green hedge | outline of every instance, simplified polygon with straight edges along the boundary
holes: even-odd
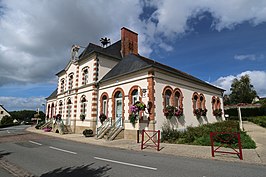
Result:
[[[264,116],[266,115],[266,107],[262,107],[258,108],[241,108],[241,116],[244,117],[249,117]],[[230,108],[232,109],[224,110],[225,114],[227,114],[231,117],[237,117],[238,115],[238,113],[237,108]]]

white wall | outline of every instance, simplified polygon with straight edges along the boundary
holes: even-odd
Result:
[[[206,87],[198,84],[191,81],[182,80],[181,78],[175,77],[158,72],[155,72],[155,98],[156,102],[155,103],[156,107],[155,110],[156,114],[155,118],[156,122],[156,129],[161,129],[164,123],[169,123],[173,128],[182,129],[186,128],[188,126],[197,126],[204,123],[211,123],[217,121],[216,117],[212,115],[212,106],[211,102],[213,96],[218,96],[222,103],[222,98],[221,93],[219,90]],[[179,88],[183,95],[183,115],[179,118],[174,117],[169,120],[165,118],[163,111],[164,107],[163,102],[163,91],[166,86],[170,86],[174,90],[175,88]],[[206,102],[207,113],[206,118],[202,117],[198,119],[193,113],[193,109],[192,96],[194,92],[200,93],[204,94]],[[223,108],[223,105],[220,106]]]

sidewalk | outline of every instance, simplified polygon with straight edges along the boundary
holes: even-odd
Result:
[[[243,149],[243,160],[240,160],[237,155],[215,153],[215,157],[211,156],[211,146],[201,146],[178,144],[173,144],[161,143],[160,146],[161,150],[159,152],[154,148],[147,148],[142,151],[149,152],[166,154],[185,157],[199,158],[228,161],[233,162],[237,162],[252,163],[257,164],[266,165],[266,144],[265,140],[266,134],[266,129],[260,127],[252,123],[248,122],[244,122],[244,128],[252,138],[257,144],[257,149]],[[51,132],[45,132],[42,130],[38,130],[33,127],[31,127],[27,129],[27,131],[65,139],[80,142],[109,147],[125,149],[139,151],[141,151],[140,144],[133,140],[127,140],[123,139],[111,141],[107,141],[103,139],[95,139],[95,137],[85,137],[81,134],[66,134],[62,135]]]

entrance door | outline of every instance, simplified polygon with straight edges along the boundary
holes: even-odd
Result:
[[[117,127],[121,126],[122,119],[122,98],[116,98],[115,101],[115,121],[117,121],[120,117],[120,120],[121,122],[116,124]]]

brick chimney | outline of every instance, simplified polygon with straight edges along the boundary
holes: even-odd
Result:
[[[121,29],[121,51],[122,57],[124,57],[131,53],[136,54],[137,56],[138,52],[138,34],[124,27],[122,28]]]

